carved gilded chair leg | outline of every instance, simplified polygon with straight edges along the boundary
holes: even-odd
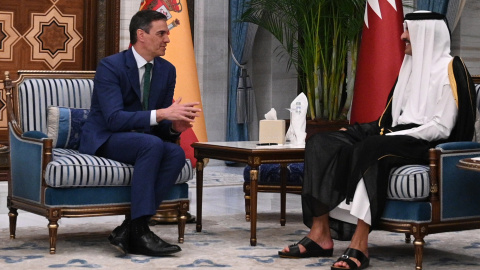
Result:
[[[245,210],[245,218],[248,223],[250,220],[250,185],[248,184],[244,184],[244,188]]]
[[[178,238],[178,243],[184,243],[184,241],[185,227],[187,218],[186,214],[182,214],[179,216],[178,225],[178,231],[179,235]]]
[[[187,218],[188,205],[181,203],[180,210],[179,208],[178,223],[178,234],[179,234],[178,238],[178,242],[180,243],[184,243],[184,239],[185,229]]]
[[[420,270],[422,269],[423,253],[424,244],[425,244],[423,237],[419,238],[415,238],[414,242],[415,254],[416,267],[415,268],[416,270]]]
[[[410,242],[411,244],[411,234],[407,233],[405,235],[405,243],[409,244]]]
[[[8,216],[9,214],[9,223],[10,235],[10,239],[15,239],[16,231],[16,225],[18,213],[17,210],[18,209],[12,208],[11,207]]]
[[[58,222],[57,224],[58,219],[49,219],[48,230],[49,228],[50,247],[50,254],[55,254],[56,252],[56,242],[57,238]]]

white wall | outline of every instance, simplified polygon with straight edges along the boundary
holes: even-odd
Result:
[[[207,132],[208,141],[224,141],[226,137],[227,104],[228,96],[228,62],[229,58],[228,41],[228,13],[229,15],[228,1],[208,0],[196,1],[195,5],[194,32],[194,47],[197,65],[197,69]]]
[[[263,29],[258,28],[254,43],[254,49],[252,54],[251,73],[252,83],[255,93],[258,119],[264,119],[264,115],[272,108],[276,110],[278,119],[290,119],[290,112],[285,108],[290,108],[290,104],[297,95],[297,77],[294,67],[287,71],[287,61],[286,57],[279,57],[280,43],[270,33]],[[257,137],[258,135],[258,126],[255,130]]]

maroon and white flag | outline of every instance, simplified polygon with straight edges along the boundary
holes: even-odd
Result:
[[[392,88],[398,75],[403,60],[405,45],[400,37],[403,32],[403,9],[401,0],[368,0],[366,4],[365,17],[359,54],[351,112],[350,123],[364,123],[377,120],[385,108],[389,92]]]

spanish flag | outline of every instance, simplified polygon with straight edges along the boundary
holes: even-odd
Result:
[[[195,59],[193,44],[190,27],[187,4],[184,0],[142,0],[140,6],[140,10],[151,9],[162,13],[167,16],[167,21],[170,31],[170,42],[164,58],[173,64],[176,68],[177,75],[174,99],[182,98],[182,103],[193,102],[197,101],[201,102],[201,98]],[[197,165],[191,144],[199,141],[203,142],[207,141],[207,136],[205,122],[203,112],[201,112],[200,117],[196,118],[193,128],[187,130],[182,133],[180,143],[185,152],[187,158],[191,160],[193,166]],[[203,108],[202,103],[199,108]]]

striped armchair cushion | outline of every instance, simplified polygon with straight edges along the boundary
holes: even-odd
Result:
[[[18,89],[21,126],[24,132],[33,130],[42,132],[47,134],[47,112],[49,106],[59,106],[64,107],[90,109],[91,96],[93,91],[93,80],[89,79],[27,79],[20,84]]]
[[[61,149],[55,148],[53,151],[53,161],[47,164],[45,174],[45,180],[47,184],[52,187],[80,187],[93,186],[97,187],[104,186],[126,186],[130,185],[131,179],[133,172],[133,166],[128,164],[123,163],[105,158],[80,153],[76,150],[68,149]]]
[[[429,167],[422,165],[407,165],[396,168],[393,168],[390,173],[389,185],[388,186],[387,196],[389,199],[414,201],[415,200],[423,200],[429,197],[429,192],[430,183],[429,178]]]
[[[176,181],[176,184],[180,184],[185,183],[194,178],[195,169],[193,167],[190,159],[186,159],[186,163]]]
[[[131,178],[133,173],[133,165],[123,163],[109,159],[80,153],[77,150],[56,148],[53,151],[53,161],[46,165],[45,180],[48,186],[60,188],[65,187],[90,187],[113,186],[129,186],[131,182]],[[177,184],[184,183],[193,178],[194,171],[189,159],[187,159],[186,164],[177,179]]]

